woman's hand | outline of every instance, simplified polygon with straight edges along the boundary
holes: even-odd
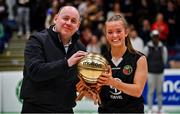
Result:
[[[112,71],[110,66],[108,66],[108,71],[107,72],[103,72],[99,78],[98,77],[98,81],[97,86],[100,87],[104,85],[112,85],[112,84],[114,80],[114,78],[112,76]]]

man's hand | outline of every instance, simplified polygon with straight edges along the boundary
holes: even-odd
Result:
[[[69,68],[70,67],[76,64],[77,64],[77,62],[81,59],[86,55],[87,55],[87,52],[82,51],[78,51],[70,57],[67,61],[68,63]]]

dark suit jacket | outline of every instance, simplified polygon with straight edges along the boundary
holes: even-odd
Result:
[[[59,110],[68,109],[73,107],[77,104],[75,103],[76,93],[76,88],[75,86],[78,80],[77,74],[77,70],[76,66],[68,67],[67,59],[73,55],[73,54],[79,50],[83,50],[84,51],[86,50],[82,43],[78,40],[79,35],[77,34],[73,35],[72,39],[72,43],[69,47],[67,54],[62,43],[58,38],[58,34],[53,31],[51,26],[50,28],[34,34],[30,36],[30,38],[27,43],[26,46],[24,55],[25,59],[24,71],[23,74],[24,76],[21,91],[21,95],[20,97],[27,102],[46,107],[47,109],[54,110],[55,112]]]

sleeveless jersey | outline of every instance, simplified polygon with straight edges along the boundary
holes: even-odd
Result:
[[[142,96],[138,98],[126,94],[121,91],[117,90],[117,89],[110,86],[103,86],[100,93],[102,104],[99,108],[99,112],[129,112],[127,113],[134,112],[144,112],[144,100]],[[112,67],[112,77],[118,80],[120,79],[122,82],[132,84],[134,79],[134,76],[138,59],[144,54],[138,53],[129,53],[128,48],[122,58],[122,60],[117,67],[115,66],[111,59],[112,59],[111,53],[109,52],[107,52],[104,56]]]

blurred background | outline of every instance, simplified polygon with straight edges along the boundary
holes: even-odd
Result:
[[[165,66],[165,71],[163,87],[163,107],[165,113],[180,113],[180,39],[180,0],[0,0],[0,113],[19,113],[21,106],[21,101],[18,96],[23,74],[22,73],[24,62],[24,57],[23,53],[26,42],[31,34],[37,31],[40,31],[48,27],[53,24],[53,19],[59,8],[65,5],[73,5],[79,10],[82,20],[79,32],[80,32],[80,39],[87,48],[87,52],[93,52],[102,54],[107,51],[106,40],[104,34],[104,23],[109,17],[115,14],[121,14],[126,18],[129,24],[130,37],[134,48],[139,51],[143,52],[143,49],[151,38],[150,34],[152,30],[157,29],[160,34],[160,39],[168,49],[168,60]],[[90,101],[85,99],[79,103],[75,108],[75,112],[96,113],[97,107]],[[147,91],[148,91],[146,86],[143,94],[146,104],[147,96],[146,98]],[[155,107],[156,109],[157,100],[155,95],[154,100]]]

